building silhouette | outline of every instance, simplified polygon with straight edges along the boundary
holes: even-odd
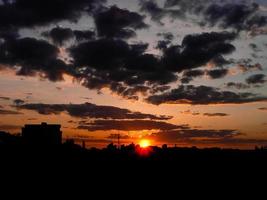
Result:
[[[25,125],[22,129],[22,139],[27,143],[35,145],[44,145],[48,146],[53,145],[60,145],[62,142],[62,133],[60,129],[61,127],[61,125],[51,124],[43,123],[41,124],[31,124]]]

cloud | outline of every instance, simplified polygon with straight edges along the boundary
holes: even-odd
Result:
[[[0,27],[9,28],[9,27],[28,28],[32,28],[36,26],[42,26],[47,25],[51,23],[55,23],[63,20],[67,20],[75,22],[81,17],[81,15],[87,11],[91,12],[101,5],[106,0],[63,0],[39,0],[38,2],[34,0],[18,0],[14,1],[8,0],[0,5]]]
[[[161,21],[164,17],[179,18],[183,18],[185,17],[183,11],[179,10],[180,9],[175,9],[161,8],[155,1],[149,0],[140,0],[139,2],[140,7],[140,11],[148,13],[151,17],[152,20],[162,25],[163,25],[162,21]]]
[[[7,110],[0,109],[0,115],[19,115],[23,114],[23,113],[15,111]]]
[[[228,82],[226,85],[226,87],[232,89],[236,89],[240,90],[243,89],[249,89],[250,87],[250,85],[244,83],[234,82]]]
[[[0,96],[0,100],[4,100],[7,101],[11,99],[8,97]]]
[[[107,137],[109,139],[118,139],[118,134],[112,134]],[[131,137],[127,135],[120,135],[119,138],[122,139],[131,139]]]
[[[147,102],[152,104],[159,105],[164,103],[171,104],[192,104],[196,105],[221,104],[239,104],[255,102],[261,102],[267,100],[267,96],[261,96],[251,93],[236,93],[228,91],[221,91],[216,88],[205,86],[196,86],[190,85],[186,86],[182,85],[177,88],[170,91],[162,94],[149,96],[146,100]]]
[[[174,35],[170,32],[163,32],[161,33],[157,33],[157,36],[162,37],[163,37],[164,40],[171,41],[174,39]]]
[[[135,36],[136,35],[135,30],[147,28],[149,26],[144,23],[144,19],[145,17],[135,12],[132,12],[125,9],[121,9],[115,6],[113,6],[103,11],[98,13],[94,15],[94,18],[98,35],[100,37],[127,39]]]
[[[260,52],[263,50],[259,49],[258,45],[254,43],[250,43],[249,46],[254,52]]]
[[[262,71],[263,69],[262,65],[260,63],[252,64],[252,60],[250,59],[242,59],[237,61],[237,66],[243,73],[253,71]]]
[[[95,32],[90,30],[74,30],[73,33],[75,35],[76,39],[78,42],[91,40],[95,38]]]
[[[26,120],[31,121],[35,121],[39,119],[37,118],[29,118]]]
[[[205,71],[203,70],[185,70],[181,79],[181,81],[183,84],[187,84],[191,82],[191,80],[192,82],[194,78],[202,77],[205,73]]]
[[[14,102],[13,103],[17,106],[21,105],[25,103],[25,101],[21,99],[16,99],[12,101]]]
[[[111,38],[103,38],[91,40],[82,40],[66,50],[70,55],[72,61],[67,64],[59,58],[60,49],[44,40],[38,40],[34,38],[21,38],[5,42],[0,45],[0,62],[16,70],[18,75],[29,76],[38,76],[54,81],[62,81],[64,73],[71,76],[85,87],[92,89],[100,90],[104,88],[108,88],[113,92],[127,99],[138,100],[140,95],[145,96],[153,93],[155,88],[164,88],[168,84],[177,81],[177,72],[181,72],[185,70],[189,70],[200,67],[211,61],[230,53],[236,49],[229,42],[236,38],[236,34],[227,32],[213,32],[194,35],[189,35],[184,38],[181,45],[172,45],[162,49],[162,56],[146,53],[149,44],[144,43],[130,44],[123,40]],[[53,29],[49,32],[49,36],[57,43],[62,43],[70,37],[70,31],[75,35],[75,31],[68,29],[58,27]],[[122,15],[135,15],[128,11],[115,8],[109,8],[116,11],[104,11],[107,12],[122,12]],[[140,27],[136,24],[127,18],[125,27]],[[168,34],[163,37],[170,37]]]
[[[47,38],[51,38],[54,44],[58,46],[62,46],[65,42],[70,40],[70,39],[74,38],[78,41],[77,42],[87,41],[90,40],[95,39],[95,32],[90,30],[73,30],[69,28],[63,28],[58,26],[54,28],[49,31],[44,32],[41,34]]]
[[[19,69],[17,72],[18,75],[30,76],[34,76],[38,73],[41,73],[42,77],[46,78],[52,81],[58,81],[63,80],[63,73],[68,73],[69,68],[64,62],[58,59],[59,49],[56,47],[43,40],[39,40],[32,38],[24,38],[15,40],[8,41],[0,45],[0,59],[1,63],[6,64],[15,68],[16,65]]]
[[[221,145],[225,145],[234,147],[239,148],[242,146],[253,148],[256,146],[260,145],[261,146],[266,146],[267,144],[267,140],[263,139],[242,138],[241,138],[223,138],[219,139],[204,139],[200,141],[198,140],[191,140],[187,142],[190,142],[192,144],[196,144],[196,145],[200,144],[207,145],[211,145],[216,146]]]
[[[149,114],[145,114],[140,112],[134,112],[127,109],[124,109],[112,106],[105,106],[97,105],[89,103],[85,103],[83,104],[29,104],[17,105],[16,108],[20,109],[36,111],[40,114],[44,115],[59,114],[65,112],[67,112],[70,116],[80,118],[85,118],[108,119],[141,119],[162,120],[168,120],[172,118],[173,117],[161,115],[163,116],[158,116]]]
[[[49,32],[45,32],[42,34],[46,37],[51,38],[56,45],[61,45],[59,46],[63,45],[64,42],[74,37],[73,31],[69,28],[66,28],[56,27],[54,28],[50,31]]]
[[[209,139],[219,139],[232,138],[240,135],[241,133],[236,130],[215,130],[195,129],[187,129],[183,130],[173,130],[161,131],[148,136],[146,137],[155,141],[166,142],[171,142],[173,143],[181,141],[188,141],[195,140],[201,142],[202,140]]]
[[[201,114],[198,112],[192,112],[191,110],[187,110],[185,111],[181,111],[181,114],[189,114],[195,116],[197,116]]]
[[[252,35],[262,34],[260,33],[262,32],[254,30],[260,30],[267,25],[267,17],[261,14],[260,7],[257,3],[253,3],[250,1],[221,1],[217,0],[213,1],[203,0],[167,0],[165,4],[165,8],[172,8],[177,7],[186,14],[198,16],[198,23],[202,26],[206,26],[213,27],[218,26],[224,29],[231,28],[237,31],[242,31],[242,30],[253,33]]]
[[[89,131],[108,131],[112,130],[129,131],[133,131],[152,130],[168,130],[181,129],[185,129],[189,127],[183,125],[181,126],[176,125],[165,122],[156,121],[150,120],[119,120],[95,120],[97,121],[81,123],[77,128],[80,129],[85,129]]]
[[[249,33],[249,36],[254,37],[261,35],[267,35],[267,30],[266,26],[264,27],[252,27]]]
[[[8,131],[12,130],[16,130],[21,129],[21,126],[14,125],[4,124],[0,124],[0,130]]]
[[[214,69],[216,70],[211,70],[206,73],[208,74],[210,78],[215,79],[219,79],[225,77],[228,73],[228,69]]]
[[[229,114],[223,113],[205,113],[202,115],[209,117],[224,117],[229,116]]]
[[[226,55],[231,53],[236,50],[232,44],[228,43],[236,38],[236,34],[228,32],[212,32],[210,33],[204,33],[192,35],[187,35],[183,40],[181,45],[174,45],[167,48],[163,50],[163,55],[162,62],[164,66],[168,69],[176,72],[180,72],[187,69],[191,69],[200,67],[215,59],[219,56]]]
[[[264,84],[267,80],[265,80],[266,76],[265,74],[257,74],[253,75],[246,79],[247,84],[253,84],[251,85],[260,84]]]
[[[74,65],[78,66],[77,69],[82,68],[76,78],[81,81],[82,85],[90,89],[95,89],[110,88],[114,92],[128,98],[129,97],[128,93],[135,95],[133,91],[139,92],[143,92],[149,88],[144,87],[145,83],[156,86],[168,84],[177,80],[177,76],[173,73],[163,68],[158,58],[154,55],[144,53],[148,46],[147,44],[138,44],[130,45],[124,41],[115,39],[101,39],[84,43],[74,46],[69,49],[71,55],[74,59]]]

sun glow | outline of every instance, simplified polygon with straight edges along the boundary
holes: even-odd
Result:
[[[139,143],[141,148],[146,148],[150,146],[151,145],[149,140],[144,140],[146,139],[142,140],[141,139],[140,143]]]

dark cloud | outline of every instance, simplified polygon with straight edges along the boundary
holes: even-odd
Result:
[[[0,45],[0,63],[7,64],[11,66],[16,66],[20,67],[17,73],[19,75],[29,76],[33,76],[37,73],[41,73],[44,78],[48,78],[49,80],[54,81],[63,80],[63,73],[68,73],[67,65],[62,61],[57,58],[59,52],[58,48],[54,46],[43,40],[39,40],[32,38],[22,38],[24,39],[19,39],[5,42],[4,44]]]
[[[165,17],[178,18],[182,18],[184,17],[184,13],[180,10],[179,9],[175,9],[161,8],[155,1],[151,0],[139,0],[140,4],[140,10],[149,14],[150,15],[152,20],[160,24],[163,24],[161,20]]]
[[[187,77],[191,77],[195,78],[196,77],[200,77],[204,75],[206,73],[202,70],[188,70],[184,72],[183,75],[183,76]]]
[[[201,114],[198,112],[192,112],[191,110],[187,110],[185,111],[181,111],[181,114],[189,114],[195,116],[197,116]]]
[[[156,46],[156,49],[163,50],[167,49],[168,47],[171,43],[171,41],[167,40],[162,40],[158,41],[158,42]]]
[[[67,64],[63,61],[59,59],[59,48],[43,40],[39,40],[32,38],[25,38],[7,41],[0,46],[0,63],[10,66],[20,67],[16,74],[27,76],[34,76],[38,75],[53,81],[59,81],[63,80],[63,74],[69,74],[87,88],[99,90],[103,88],[108,88],[113,92],[128,99],[138,100],[140,95],[147,95],[152,93],[154,88],[165,86],[178,80],[176,72],[180,72],[203,66],[208,62],[231,52],[236,48],[227,42],[232,40],[237,36],[233,33],[225,32],[212,32],[186,36],[181,45],[171,46],[162,49],[163,53],[162,57],[146,53],[148,45],[143,43],[131,44],[119,39],[107,39],[109,38],[85,41],[72,46],[68,50],[73,61],[71,64]],[[54,37],[57,43],[63,43],[66,37]],[[58,27],[54,30],[66,32],[71,32],[71,29],[63,29]],[[117,11],[132,15],[127,11]],[[111,8],[116,10],[119,8]]]
[[[12,101],[14,102],[13,103],[17,106],[21,105],[25,103],[25,101],[21,99],[16,99]]]
[[[264,84],[267,80],[265,80],[266,76],[265,74],[254,74],[256,75],[252,75],[248,78],[246,80],[247,83],[250,84],[254,85],[255,84]]]
[[[212,59],[210,63],[214,65],[216,67],[223,67],[225,65],[229,65],[234,63],[233,60],[229,59],[230,60],[225,59],[222,55],[220,55],[216,56],[216,57]]]
[[[165,8],[170,8],[174,7],[178,8],[185,13],[198,16],[198,23],[203,26],[218,26],[222,28],[230,28],[234,29],[238,31],[244,30],[253,33],[253,35],[261,34],[261,31],[256,31],[262,29],[267,23],[267,17],[260,13],[259,5],[250,1],[223,1],[217,0],[213,1],[205,0],[167,0],[165,4]]]
[[[23,114],[23,113],[15,111],[10,110],[6,110],[0,109],[0,115],[19,115]]]
[[[95,38],[95,32],[90,30],[74,30],[73,33],[75,35],[76,39],[78,42],[91,40]]]
[[[44,32],[43,35],[49,38],[51,38],[56,45],[61,45],[59,46],[63,45],[64,42],[74,37],[73,31],[69,28],[66,28],[57,27],[53,28],[51,31],[47,32]]]
[[[230,82],[226,84],[226,87],[232,89],[239,89],[237,90],[244,89],[249,89],[250,87],[250,85],[244,83],[234,82]]]
[[[161,33],[158,33],[157,36],[162,37],[163,37],[164,40],[171,41],[174,39],[174,35],[170,32],[165,32]]]
[[[121,121],[115,120],[97,120],[93,122],[91,122],[81,123],[78,127],[78,129],[85,129],[89,131],[108,131],[112,130],[131,131],[152,130],[165,130],[182,129],[186,129],[189,127],[185,126],[180,126],[172,124],[166,122],[162,122],[150,120],[125,120]]]
[[[238,67],[241,71],[245,73],[245,72],[256,71],[254,70],[258,71],[262,71],[263,69],[262,65],[259,63],[253,64],[251,59],[243,59],[239,60],[236,62]]]
[[[228,91],[221,91],[216,88],[205,86],[195,86],[191,85],[185,86],[182,85],[177,88],[165,93],[158,95],[153,95],[147,98],[146,101],[153,104],[158,105],[165,103],[174,104],[198,104],[202,105],[211,104],[240,104],[254,102],[259,102],[267,100],[267,96],[260,96],[255,94],[249,93],[236,93]]]
[[[134,112],[127,109],[122,109],[117,107],[109,106],[101,106],[89,103],[88,103],[83,104],[31,104],[27,104],[16,106],[19,109],[32,110],[37,112],[40,114],[44,115],[59,114],[63,112],[67,112],[70,116],[74,117],[83,118],[87,118],[108,119],[140,119],[163,120],[167,120],[173,118],[169,116],[159,116],[137,112]]]
[[[74,22],[76,22],[81,16],[83,12],[88,11],[90,12],[100,6],[106,0],[63,0],[65,1],[59,0],[14,0],[8,0],[0,5],[0,27],[8,28],[11,27],[17,27],[22,28],[24,27],[33,28],[40,25],[47,25],[51,23],[55,23],[64,20],[68,20]]]
[[[0,39],[4,39],[5,41],[9,40],[13,40],[18,38],[20,36],[18,32],[18,29],[14,28],[15,27],[9,28],[4,28],[0,27]]]
[[[152,95],[153,94],[160,93],[164,92],[172,88],[170,87],[172,86],[155,86],[157,87],[153,87],[151,90]]]
[[[125,41],[120,40],[106,39],[99,39],[101,40],[92,41],[80,44],[71,48],[70,47],[70,52],[75,62],[75,66],[89,66],[98,69],[109,69],[120,68],[124,66],[127,61],[131,56],[135,56],[142,55],[143,51],[146,50],[147,46],[140,50],[135,48],[135,46],[128,45]]]
[[[207,20],[209,24],[213,26],[217,24],[224,28],[234,28],[238,30],[251,30],[253,26],[256,26],[261,27],[265,25],[266,25],[266,17],[264,16],[257,15],[257,13],[259,9],[259,5],[255,3],[249,4],[242,4],[229,3],[225,4],[221,4],[223,5],[215,4],[210,5],[204,13],[205,17],[205,20]]]
[[[241,145],[250,146],[250,147],[254,147],[258,145],[266,146],[267,144],[267,140],[263,139],[259,139],[241,138],[221,138],[223,139],[219,139],[213,140],[215,139],[203,140],[201,141],[203,145],[204,144],[208,144],[217,145],[221,144],[230,145],[237,145],[239,149]]]
[[[11,99],[8,97],[0,96],[0,100],[6,100],[7,101]]]
[[[262,51],[263,50],[259,49],[258,45],[254,43],[250,43],[249,46],[253,51],[258,52]]]
[[[205,113],[202,115],[209,117],[224,117],[229,116],[229,114],[223,113]]]
[[[261,107],[263,108],[257,108],[262,111],[267,111],[267,108],[265,107]]]
[[[200,142],[205,139],[219,139],[232,138],[241,134],[236,130],[212,130],[194,129],[187,129],[183,130],[170,130],[154,133],[151,135],[146,137],[152,139],[155,141],[166,142],[177,142],[187,140],[195,139],[199,141]]]
[[[113,38],[123,38],[127,39],[135,36],[136,35],[135,30],[146,28],[149,26],[144,23],[144,17],[137,13],[125,9],[121,9],[115,6],[113,6],[109,8],[102,12],[97,13],[94,17],[98,36],[102,37]]]
[[[202,77],[205,73],[205,71],[201,70],[186,70],[187,71],[184,71],[182,79],[181,77],[181,81],[183,84],[187,84],[191,82],[191,80],[192,82],[194,78]]]
[[[228,73],[228,69],[214,69],[216,70],[211,70],[206,73],[208,74],[210,78],[215,79],[219,79],[225,77]]]
[[[191,69],[195,68],[200,67],[206,64],[219,56],[232,53],[236,49],[232,44],[228,43],[236,38],[236,34],[228,32],[212,32],[210,33],[205,33],[193,35],[187,35],[183,40],[181,46],[171,46],[164,50],[163,54],[162,62],[165,67],[171,70],[175,71],[180,72],[186,69]]]
[[[79,42],[86,41],[90,40],[95,39],[95,32],[90,30],[73,30],[69,28],[56,27],[48,31],[47,31],[41,34],[47,38],[51,38],[54,44],[61,46],[67,41],[73,38],[74,38]]]
[[[177,76],[173,73],[163,68],[159,59],[154,55],[145,53],[145,51],[148,46],[147,44],[138,44],[130,45],[124,41],[111,39],[101,39],[99,40],[87,42],[70,48],[70,52],[74,60],[74,65],[84,67],[77,78],[79,79],[85,87],[92,89],[101,89],[107,87],[111,89],[114,92],[128,98],[132,96],[126,94],[133,94],[135,99],[136,97],[135,92],[143,92],[149,88],[144,87],[145,83],[152,85],[165,85],[177,80]]]

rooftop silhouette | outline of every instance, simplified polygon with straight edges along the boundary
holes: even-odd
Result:
[[[62,133],[60,130],[61,125],[51,125],[44,123],[40,124],[25,125],[22,129],[22,135],[14,135],[4,132],[0,132],[0,151],[4,156],[1,158],[9,160],[10,158],[14,161],[32,162],[38,160],[44,160],[48,163],[59,162],[67,162],[74,161],[80,164],[83,163],[94,164],[104,162],[126,163],[145,162],[186,163],[202,164],[205,163],[234,163],[238,164],[246,162],[247,163],[264,163],[267,159],[267,149],[263,147],[257,147],[253,150],[224,149],[218,148],[208,148],[200,149],[196,147],[185,148],[179,147],[169,147],[165,143],[162,147],[152,146],[147,146],[143,147],[135,144],[125,145],[115,145],[112,143],[103,149],[92,148],[86,150],[84,142],[81,146],[75,143],[75,141],[70,139],[62,143]]]
[[[60,145],[62,142],[62,132],[60,131],[61,125],[51,124],[43,123],[39,125],[37,124],[29,124],[25,125],[22,129],[22,139],[26,142],[30,144],[47,145]]]

